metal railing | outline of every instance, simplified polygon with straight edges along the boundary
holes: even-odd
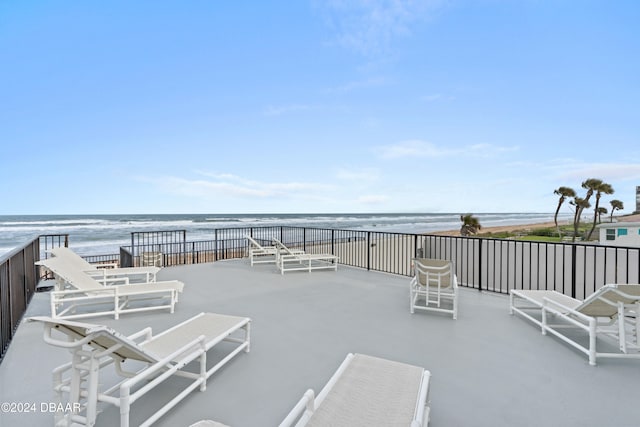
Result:
[[[140,245],[129,252],[138,253],[153,251],[162,253],[164,266],[205,262],[244,257],[249,252],[245,235],[249,235],[262,244],[269,244],[274,237],[293,249],[301,249],[309,253],[329,253],[339,256],[341,264],[377,271],[408,276],[412,275],[412,258],[425,257],[453,260],[461,286],[506,294],[511,288],[555,290],[581,300],[606,283],[640,283],[640,248],[607,246],[589,243],[558,243],[473,237],[462,237],[333,229],[278,226],[274,227],[251,227],[215,230],[215,240],[158,245]]]
[[[165,232],[135,233],[132,246],[120,247],[120,254],[88,256],[89,262],[106,263],[118,261],[122,267],[144,265],[145,254],[158,254],[161,266],[202,263],[248,256],[247,234],[266,246],[274,237],[293,249],[301,249],[309,253],[329,253],[339,256],[341,264],[370,270],[408,276],[412,275],[412,258],[421,257],[453,260],[460,286],[499,293],[507,293],[511,289],[536,289],[555,290],[582,300],[606,283],[640,283],[640,248],[607,246],[585,243],[555,243],[470,237],[461,237],[301,227],[271,226],[215,229],[213,240],[187,241],[183,231]],[[44,250],[59,246],[68,246],[68,235],[43,235],[0,258],[0,340],[2,347],[1,359],[36,288],[40,273],[33,263],[45,256]]]
[[[1,361],[34,293],[40,279],[40,270],[34,263],[45,256],[45,251],[58,246],[66,246],[68,242],[68,234],[60,235],[43,235],[33,239],[22,246],[0,257],[0,359]]]

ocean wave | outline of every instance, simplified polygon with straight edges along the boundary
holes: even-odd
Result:
[[[221,230],[237,228],[286,226],[363,231],[410,233],[427,233],[432,231],[451,230],[460,228],[460,213],[404,213],[362,214],[340,213],[338,214],[270,214],[208,215],[204,214],[192,215],[114,215],[90,217],[82,216],[61,217],[57,216],[39,216],[31,218],[16,216],[0,216],[0,254],[6,253],[40,235],[68,234],[70,245],[83,254],[117,253],[120,246],[129,244],[132,232],[169,231],[187,230],[187,241],[213,240],[217,229],[219,238],[238,238],[238,232],[227,233]],[[553,221],[553,214],[544,213],[482,213],[474,214],[485,228],[491,226]],[[561,221],[565,221],[570,215],[560,214]]]

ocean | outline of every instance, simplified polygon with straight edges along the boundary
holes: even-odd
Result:
[[[293,226],[410,233],[426,233],[437,231],[460,229],[460,213],[390,213],[385,214],[192,214],[106,215],[0,215],[0,256],[5,254],[40,235],[51,234],[69,234],[69,247],[83,255],[115,254],[119,252],[119,247],[130,244],[130,232],[186,230],[187,241],[214,240],[214,230],[223,228],[273,226]],[[485,227],[553,221],[553,213],[482,213],[474,214]]]

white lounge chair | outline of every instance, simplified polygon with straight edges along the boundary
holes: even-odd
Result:
[[[300,253],[290,249],[274,237],[273,242],[277,249],[278,248],[276,264],[282,275],[286,271],[310,271],[320,269],[328,269],[337,270],[339,257],[331,254],[316,254]]]
[[[259,243],[249,235],[244,235],[248,241],[249,251],[249,255],[251,266],[255,264],[262,263],[277,263],[277,258],[278,254],[282,250],[274,245],[270,246],[264,246]],[[292,253],[299,254],[303,254],[304,251],[295,250],[291,250]]]
[[[57,282],[56,289],[51,292],[51,317],[56,318],[79,318],[113,314],[117,320],[120,314],[156,310],[168,309],[172,314],[178,299],[178,293],[183,291],[184,284],[178,280],[147,283],[121,284],[107,285],[114,280],[128,282],[127,278],[107,279],[103,283],[71,265],[64,258],[55,257],[35,262],[48,269],[54,276]]]
[[[53,387],[56,403],[73,411],[55,412],[55,425],[74,425],[93,426],[102,405],[113,405],[120,408],[120,426],[129,427],[131,405],[147,393],[152,391],[165,380],[175,375],[190,380],[187,387],[183,389],[171,400],[143,421],[136,420],[136,425],[147,426],[155,422],[196,388],[205,391],[207,379],[241,351],[250,352],[250,318],[207,313],[202,313],[157,335],[153,335],[150,326],[130,336],[125,336],[106,326],[44,317],[35,317],[28,320],[44,322],[44,342],[71,351],[71,361],[53,370]],[[207,352],[223,340],[238,344],[234,349],[211,367],[207,367]],[[115,374],[105,371],[109,365],[114,365]],[[115,378],[116,384],[110,385]]]
[[[541,290],[510,290],[510,314],[517,313],[541,327],[542,334],[551,333],[588,356],[589,364],[595,365],[598,357],[621,358],[640,358],[640,284],[608,284],[599,289],[583,301],[578,300],[555,291]],[[608,340],[618,347],[619,352],[609,351],[597,351],[598,339]],[[568,329],[583,330],[588,338],[588,344],[575,333],[562,333]],[[554,317],[559,323],[550,323],[550,317]]]
[[[414,266],[414,276],[410,282],[410,312],[414,313],[416,309],[419,310],[442,312],[452,314],[453,319],[457,319],[458,309],[458,286],[453,261],[422,258],[416,258],[413,260]]]
[[[126,277],[130,280],[136,280],[147,283],[156,281],[156,275],[160,268],[152,266],[148,267],[136,267],[118,268],[116,263],[112,263],[92,264],[67,247],[57,247],[49,250],[48,252],[55,257],[65,258],[70,263],[94,278],[100,278],[104,279],[111,278]]]
[[[308,390],[279,427],[300,426],[368,427],[375,426],[427,426],[429,421],[429,394],[430,372],[420,367],[359,354],[349,354],[316,398],[312,389]]]

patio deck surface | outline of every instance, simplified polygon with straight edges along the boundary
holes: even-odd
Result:
[[[201,419],[211,419],[233,426],[277,426],[309,387],[318,393],[349,352],[361,353],[421,366],[431,371],[431,426],[639,426],[638,408],[640,369],[639,360],[602,359],[596,367],[588,366],[587,357],[551,336],[542,336],[538,328],[521,318],[508,315],[508,297],[462,288],[458,321],[444,314],[420,312],[409,314],[408,278],[341,266],[336,271],[292,272],[281,276],[273,264],[250,267],[247,259],[165,268],[160,273],[157,280],[178,279],[186,283],[175,313],[155,312],[124,315],[119,321],[109,317],[90,318],[88,322],[106,324],[127,335],[150,325],[157,333],[202,311],[252,317],[251,353],[242,353],[209,379],[206,392],[195,391],[154,425],[163,426],[187,426]],[[43,324],[23,320],[0,367],[0,402],[36,403],[37,412],[23,414],[0,412],[0,426],[52,426],[53,414],[40,411],[40,404],[53,401],[51,369],[70,360],[68,351],[43,343]],[[174,391],[171,379],[132,406],[132,425],[138,425],[155,401],[168,400]],[[26,316],[49,315],[49,294],[35,294]],[[118,425],[118,408],[109,407],[98,416],[97,426]]]

